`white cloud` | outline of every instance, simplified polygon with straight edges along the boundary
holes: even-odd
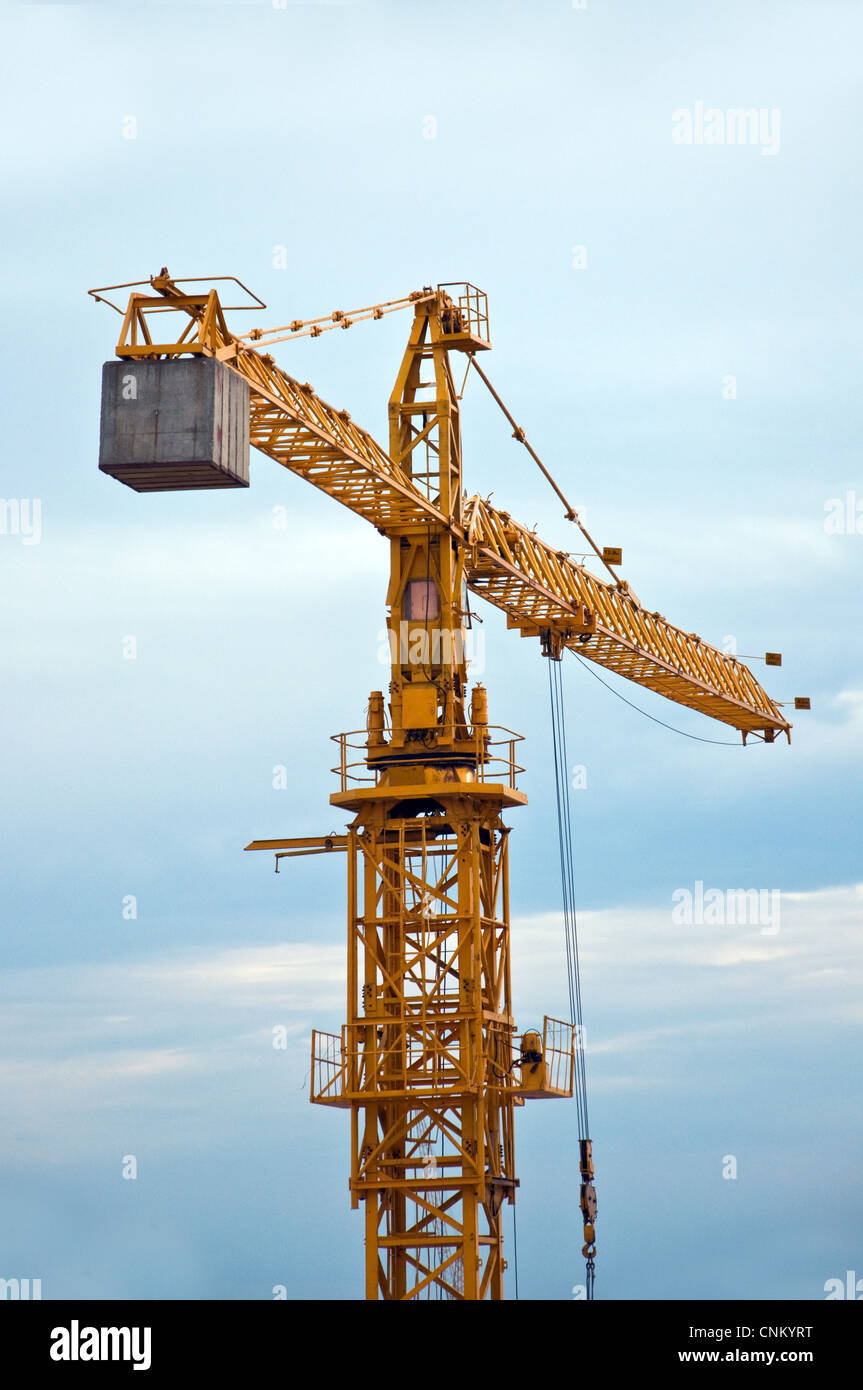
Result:
[[[602,1021],[628,1008],[639,1019],[648,1008],[664,1012],[664,1028],[706,1032],[716,1027],[716,1010],[726,1011],[728,1028],[739,1026],[742,1013],[759,1023],[769,1015],[785,1019],[793,998],[794,1009],[829,1020],[838,1006],[846,1010],[858,998],[863,976],[863,884],[804,893],[782,893],[779,932],[765,935],[759,925],[676,925],[671,918],[672,901],[652,908],[610,909],[579,914],[579,948],[583,994],[590,1046],[603,1049]],[[563,1007],[565,956],[562,919],[554,913],[516,920],[513,924],[513,980],[518,1007],[555,1014]]]
[[[209,1078],[222,1089],[255,1092],[265,1105],[282,1091],[285,1069],[298,1093],[308,1069],[308,1040],[312,1025],[336,1031],[344,1016],[344,946],[302,942],[263,947],[185,951],[123,964],[115,962],[4,971],[2,981],[6,1005],[0,1020],[3,1060],[0,1066],[7,1154],[29,1154],[33,1161],[55,1150],[61,1133],[64,1153],[117,1143],[118,1121],[146,1113],[149,1125],[178,1109],[194,1109],[198,1123],[216,1123],[216,1111],[199,1097],[200,1081]],[[671,903],[640,909],[612,908],[580,914],[580,948],[592,1092],[668,1087],[686,1069],[694,1047],[724,1057],[747,1036],[759,1035],[767,1046],[804,1026],[818,1036],[863,1024],[859,1002],[863,980],[863,884],[783,896],[780,933],[768,939],[757,927],[677,926],[671,920]],[[514,920],[512,930],[516,1015],[522,1027],[566,1013],[562,924],[557,914]],[[282,1052],[272,1047],[272,1028],[284,1026],[289,1046]]]
[[[386,573],[386,552],[374,528],[350,517],[334,503],[328,523],[298,506],[283,530],[273,526],[273,508],[263,504],[250,513],[235,514],[221,525],[198,514],[184,521],[163,512],[149,518],[138,513],[134,522],[112,519],[99,526],[59,517],[44,529],[40,547],[10,549],[8,557],[22,567],[22,585],[8,595],[20,608],[37,607],[49,596],[55,608],[59,596],[91,587],[102,603],[129,581],[133,590],[151,598],[194,596],[198,606],[214,584],[241,599],[260,593],[273,594],[275,585],[308,585],[310,574],[318,590],[337,592],[347,583]]]
[[[292,943],[269,947],[183,952],[121,964],[116,962],[3,971],[4,1010],[0,1014],[0,1093],[7,1120],[0,1148],[8,1157],[53,1161],[116,1147],[121,1134],[177,1112],[196,1115],[199,1128],[218,1126],[221,1113],[212,1107],[206,1114],[197,1100],[203,1083],[216,1082],[221,1089],[254,1092],[264,1086],[271,1099],[282,1086],[285,1072],[296,1081],[308,1066],[310,1027],[336,1027],[344,1009],[344,947]],[[167,1142],[187,1142],[186,1125],[167,1128]],[[273,1049],[273,1027],[284,1028],[288,1044],[284,1052]],[[104,1000],[110,999],[117,1012],[105,1013]],[[274,1077],[268,1065],[275,1059],[278,1070]]]

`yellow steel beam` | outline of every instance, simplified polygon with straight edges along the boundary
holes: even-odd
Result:
[[[342,850],[347,848],[347,835],[333,835],[315,837],[257,840],[244,847],[246,851],[267,850],[278,850],[304,852]]]

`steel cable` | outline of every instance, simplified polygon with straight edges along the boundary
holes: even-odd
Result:
[[[568,990],[570,1007],[570,1021],[574,1029],[574,1084],[580,1140],[590,1140],[585,1045],[576,908],[574,844],[570,798],[569,768],[561,662],[549,659],[549,693],[555,777],[555,786]],[[586,1294],[589,1301],[594,1298],[595,1266],[593,1256],[587,1256]]]

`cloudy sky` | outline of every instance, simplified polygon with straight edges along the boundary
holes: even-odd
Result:
[[[565,672],[571,760],[587,770],[573,801],[592,1126],[598,1173],[600,1297],[823,1297],[824,1281],[862,1268],[859,1105],[863,665],[859,644],[863,517],[859,438],[859,8],[851,3],[567,3],[202,3],[8,6],[2,59],[5,152],[4,415],[2,570],[3,708],[2,1155],[0,1277],[42,1277],[45,1297],[239,1297],[354,1298],[362,1291],[362,1219],[348,1210],[346,1117],[307,1104],[308,1034],[343,1021],[344,863],[311,859],[273,876],[269,857],[241,853],[250,838],[336,831],[329,734],[360,725],[369,690],[379,688],[388,548],[371,528],[257,454],[248,491],[140,496],[97,473],[100,375],[120,321],[85,290],[154,273],[237,275],[266,300],[268,324],[392,298],[424,284],[466,278],[488,291],[494,349],[483,365],[600,543],[623,546],[625,575],[649,608],[739,654],[783,651],[782,669],[753,668],[778,700],[810,695],[790,745],[737,747],[733,733],[632,687],[621,693],[678,729],[731,745],[696,743],[640,717],[571,660]],[[534,642],[522,641],[489,609],[476,656],[494,721],[522,731],[529,807],[512,814],[514,991],[523,1024],[565,1009],[546,671]],[[574,1107],[560,1103],[518,1113],[520,1296],[565,1300],[581,1276]],[[276,350],[282,365],[384,440],[387,402],[409,323],[396,316]],[[558,503],[474,381],[463,402],[466,483],[562,547],[576,548]],[[778,925],[672,920],[674,894],[695,887],[779,894]],[[698,142],[697,112],[763,111],[765,140]],[[693,115],[693,143],[674,141],[684,111]]]

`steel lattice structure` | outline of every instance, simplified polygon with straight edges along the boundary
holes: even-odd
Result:
[[[516,735],[489,726],[485,689],[469,688],[465,648],[466,590],[481,595],[507,614],[508,626],[542,638],[546,655],[558,656],[565,647],[672,700],[769,742],[791,726],[745,665],[645,609],[625,583],[603,580],[479,497],[467,498],[463,489],[459,398],[451,369],[452,353],[472,355],[489,347],[486,298],[472,286],[441,286],[358,312],[368,318],[410,304],[415,318],[389,405],[388,449],[251,344],[267,335],[230,333],[215,288],[188,294],[163,271],[144,292],[133,286],[116,351],[124,359],[212,356],[248,383],[250,441],[259,450],[373,524],[390,542],[391,567],[387,603],[392,656],[389,690],[371,693],[365,729],[337,737],[339,787],[329,800],[352,817],[345,836],[253,841],[248,849],[272,849],[281,858],[337,850],[346,853],[348,916],[347,1019],[341,1034],[313,1034],[311,1100],[351,1111],[351,1203],[365,1208],[366,1298],[501,1298],[503,1294],[502,1207],[515,1200],[513,1110],[529,1098],[573,1095],[573,1025],[546,1018],[542,1030],[519,1034],[511,1010],[507,811],[527,801],[517,786]],[[174,338],[154,337],[153,325],[163,313],[180,314],[185,326]],[[289,324],[283,338],[322,331],[317,321]],[[593,1240],[592,1218],[585,1216],[586,1251]],[[348,326],[351,318],[333,314],[331,326]]]

